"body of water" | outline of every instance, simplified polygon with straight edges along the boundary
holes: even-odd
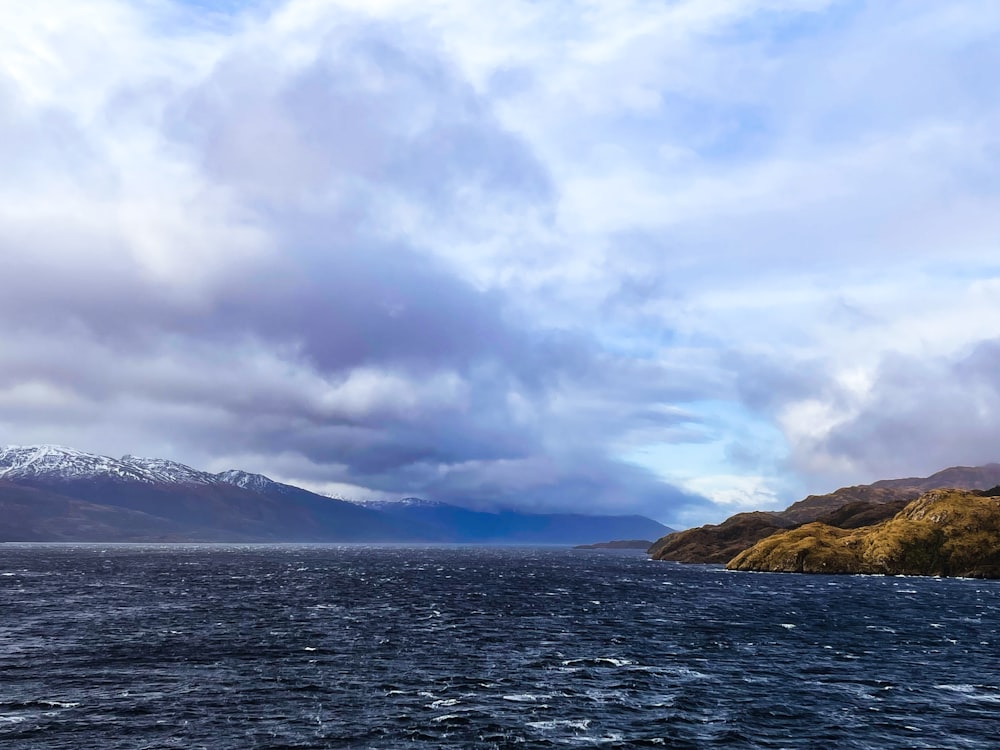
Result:
[[[485,548],[23,545],[0,545],[0,745],[6,749],[269,748],[442,748],[575,747],[764,748],[996,748],[1000,713],[1000,581],[728,573],[719,567],[650,562],[643,555],[560,549]]]

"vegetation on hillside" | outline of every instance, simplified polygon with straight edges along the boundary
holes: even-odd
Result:
[[[912,501],[891,519],[869,526],[853,529],[843,529],[817,522],[773,534],[738,555],[726,565],[729,569],[782,572],[895,574],[1000,578],[1000,496],[960,490],[933,490]]]

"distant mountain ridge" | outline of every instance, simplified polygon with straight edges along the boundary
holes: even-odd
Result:
[[[118,459],[54,445],[0,447],[0,541],[169,541],[546,543],[561,544],[587,543],[602,540],[609,531],[635,537],[663,535],[668,527],[641,516],[589,516],[566,514],[488,513],[418,498],[407,498],[395,503],[355,503],[322,495],[239,469],[210,474],[171,460],[126,455]]]
[[[407,525],[433,530],[436,534],[448,536],[453,529],[462,529],[464,542],[485,544],[504,543],[528,544],[532,543],[579,544],[575,540],[585,536],[603,540],[608,535],[622,539],[630,535],[652,537],[662,533],[666,527],[653,520],[637,515],[615,516],[592,516],[568,513],[530,514],[507,510],[490,512],[471,509],[435,501],[427,501],[417,498],[406,498],[401,501],[368,503],[368,507],[377,507],[384,513]]]

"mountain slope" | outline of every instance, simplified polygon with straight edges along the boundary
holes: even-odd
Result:
[[[303,523],[316,525],[327,530],[340,530],[340,537],[360,540],[387,541],[442,541],[435,530],[418,524],[408,524],[374,508],[368,508],[353,502],[323,496],[292,485],[276,482],[262,475],[236,470],[229,470],[216,475],[220,481],[270,500],[279,507],[296,509],[304,514]]]
[[[0,542],[23,541],[52,541],[59,542],[82,541],[175,541],[187,538],[183,526],[156,516],[126,509],[86,502],[76,498],[0,479]]]
[[[926,477],[880,480],[871,484],[845,487],[824,495],[811,495],[791,505],[785,511],[765,513],[739,513],[717,525],[708,525],[671,534],[657,540],[649,550],[651,558],[692,563],[725,563],[738,553],[782,530],[823,519],[830,525],[851,528],[885,519],[899,510],[902,505],[933,489],[948,488],[979,490],[1000,484],[1000,464],[992,463],[977,467],[951,467]]]
[[[717,525],[709,525],[669,534],[661,538],[650,547],[648,552],[653,559],[692,563],[726,563],[736,554],[756,542],[780,530],[794,526],[792,522],[783,520],[778,514],[761,512],[738,513]]]
[[[727,565],[728,569],[749,571],[923,575],[1000,578],[1000,498],[966,490],[931,490],[908,504],[892,518],[874,525],[846,531],[816,521],[774,534],[739,554]]]

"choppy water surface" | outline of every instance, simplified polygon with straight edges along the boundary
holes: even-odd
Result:
[[[3,748],[481,748],[572,746],[701,748],[995,748],[1000,710],[1000,583],[962,580],[738,574],[711,567],[648,562],[643,556],[569,550],[341,547],[182,547],[2,545],[0,549],[0,737]]]

